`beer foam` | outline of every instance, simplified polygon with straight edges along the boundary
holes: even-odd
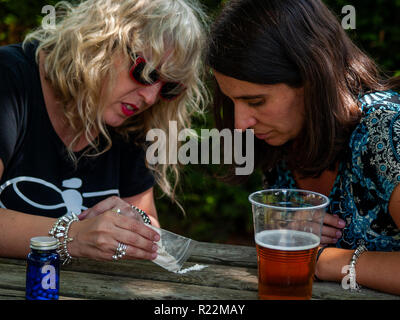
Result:
[[[314,248],[319,245],[320,239],[317,235],[308,232],[293,230],[280,229],[276,230],[265,230],[256,234],[255,237],[255,242],[259,245],[271,249],[289,251],[293,251],[308,250]]]

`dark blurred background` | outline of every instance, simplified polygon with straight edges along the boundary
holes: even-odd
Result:
[[[223,183],[213,177],[217,168],[212,165],[188,165],[183,168],[183,173],[178,198],[185,210],[185,214],[165,197],[160,197],[161,193],[157,190],[157,205],[160,221],[164,228],[200,241],[253,245],[252,218],[251,209],[247,199],[249,193],[261,188],[261,174],[255,171],[246,184],[236,186]],[[400,75],[400,26],[399,22],[400,12],[400,0],[323,0],[341,20],[347,15],[342,13],[342,8],[346,5],[353,5],[356,10],[356,29],[347,31],[356,44],[371,56],[388,75]],[[45,14],[41,14],[42,8],[46,5],[53,5],[59,1],[47,0],[0,0],[0,45],[21,42],[28,31],[40,25]],[[227,0],[200,0],[212,18],[216,16],[223,5]],[[204,118],[195,119],[195,128],[211,128],[213,124],[210,113]]]

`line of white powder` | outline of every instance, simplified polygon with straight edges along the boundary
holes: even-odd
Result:
[[[195,271],[199,271],[209,266],[205,265],[201,265],[197,264],[195,265],[194,265],[188,268],[186,268],[177,272],[177,273],[182,274],[184,274],[188,272]]]

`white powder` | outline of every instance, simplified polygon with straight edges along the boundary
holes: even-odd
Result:
[[[178,271],[179,274],[184,274],[188,272],[195,271],[199,271],[209,266],[205,265],[201,265],[197,264],[193,266],[182,270]]]
[[[171,255],[167,252],[163,246],[159,246],[158,250],[157,251],[157,257],[153,262],[168,270],[169,271],[173,272],[177,272],[180,270],[180,266],[178,264],[176,259]]]
[[[163,246],[159,247],[157,252],[158,254],[157,258],[152,261],[162,267],[171,272],[182,274],[193,271],[199,271],[209,266],[205,265],[201,265],[197,264],[188,268],[186,268],[182,270],[180,270],[181,266],[180,266],[175,258],[167,252]]]

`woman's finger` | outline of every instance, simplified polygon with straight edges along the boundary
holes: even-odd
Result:
[[[155,241],[156,242],[160,240],[160,235],[154,230],[148,227],[142,222],[138,221],[134,218],[120,215],[118,215],[115,223],[119,228],[128,230],[132,232],[136,233],[147,239],[151,241]]]
[[[346,224],[344,220],[340,219],[337,215],[333,215],[328,213],[326,213],[324,217],[324,225],[328,225],[336,228],[340,228],[340,229],[344,228]]]
[[[114,255],[118,254],[117,249],[120,243],[125,244],[126,246],[125,255],[118,259],[133,259],[150,260],[154,260],[157,256],[157,245],[153,244],[150,244],[150,250],[144,249],[136,245],[133,245],[127,241],[113,241],[113,249],[105,252],[104,251],[102,255],[105,259],[110,260]]]
[[[320,243],[320,245],[322,245],[335,244],[338,240],[339,239],[323,236],[321,236]]]
[[[322,228],[322,230],[321,235],[324,236],[329,237],[334,239],[338,239],[341,238],[342,235],[342,231],[340,229],[329,227],[325,225]]]
[[[143,250],[140,248],[133,246],[128,245],[126,252],[126,258],[140,259],[143,260],[153,260],[157,258],[157,252],[156,250],[151,252]]]
[[[122,242],[123,243],[139,249],[143,250],[147,252],[152,253],[157,251],[157,247],[156,243],[152,240],[150,240],[135,232],[124,229],[122,229],[118,228],[117,233],[116,232],[118,242]]]

